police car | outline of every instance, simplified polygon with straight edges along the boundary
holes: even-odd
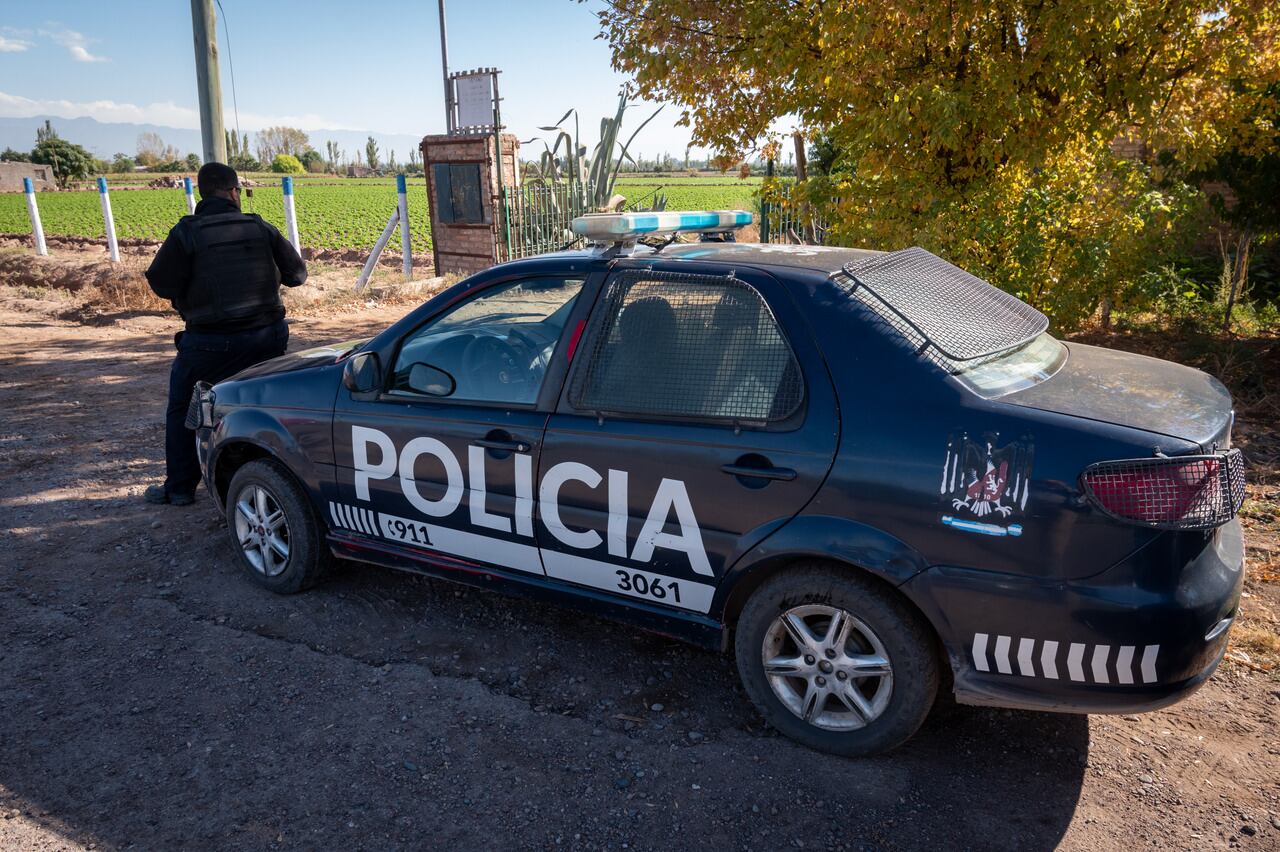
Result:
[[[267,589],[290,594],[311,585],[335,556],[553,600],[735,655],[746,692],[769,724],[811,747],[852,756],[885,751],[914,734],[944,685],[962,703],[1071,712],[1125,713],[1162,707],[1190,693],[1212,674],[1224,652],[1242,584],[1242,460],[1231,444],[1232,402],[1223,386],[1204,373],[1172,363],[1054,339],[1041,312],[919,248],[888,252],[727,242],[670,243],[678,232],[728,232],[752,217],[733,212],[587,215],[573,224],[595,247],[505,263],[466,279],[368,340],[288,354],[195,393],[191,410],[207,487],[225,512],[234,549],[248,576]]]

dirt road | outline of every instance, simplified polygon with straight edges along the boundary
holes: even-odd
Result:
[[[1134,717],[1080,717],[974,709],[943,702],[916,738],[890,756],[857,762],[813,753],[763,728],[738,687],[731,660],[571,612],[373,568],[351,566],[311,593],[283,599],[259,590],[238,575],[217,513],[205,494],[189,509],[147,506],[139,498],[144,487],[162,477],[162,410],[174,322],[162,317],[120,315],[92,327],[57,319],[58,304],[9,294],[0,305],[0,849],[181,848],[970,849],[1280,848],[1280,684],[1275,675],[1228,662],[1198,695],[1166,711]],[[292,348],[374,332],[406,309],[373,307],[356,315],[301,318],[292,326]],[[1275,608],[1277,583],[1249,586],[1255,601]]]

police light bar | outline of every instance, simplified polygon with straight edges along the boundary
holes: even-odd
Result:
[[[599,242],[622,242],[633,241],[641,236],[662,235],[684,232],[719,232],[740,228],[751,223],[754,217],[751,212],[739,210],[722,211],[648,212],[588,214],[572,220],[572,230],[574,234]]]

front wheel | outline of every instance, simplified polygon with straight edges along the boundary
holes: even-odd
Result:
[[[254,582],[277,593],[287,594],[301,591],[314,583],[323,573],[331,558],[324,540],[324,532],[311,509],[305,493],[284,467],[274,460],[261,459],[247,463],[237,471],[228,490],[226,513],[228,532],[242,566]]]
[[[920,616],[892,591],[865,577],[823,565],[790,570],[765,582],[748,600],[737,626],[735,646],[738,668],[748,695],[769,724],[795,740],[821,751],[849,756],[866,756],[891,750],[914,734],[929,713],[938,689],[939,669],[931,634]]]

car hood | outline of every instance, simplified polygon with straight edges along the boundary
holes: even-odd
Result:
[[[336,363],[350,354],[353,350],[367,342],[371,338],[363,338],[295,352],[262,362],[246,369],[235,375],[232,380],[237,381],[290,372]]]
[[[1231,395],[1219,381],[1200,370],[1156,358],[1077,343],[1066,343],[1070,353],[1066,363],[1055,376],[1037,385],[1002,397],[1000,401],[1136,428],[1197,443],[1207,452],[1215,442],[1222,448],[1228,445],[1233,416]]]

